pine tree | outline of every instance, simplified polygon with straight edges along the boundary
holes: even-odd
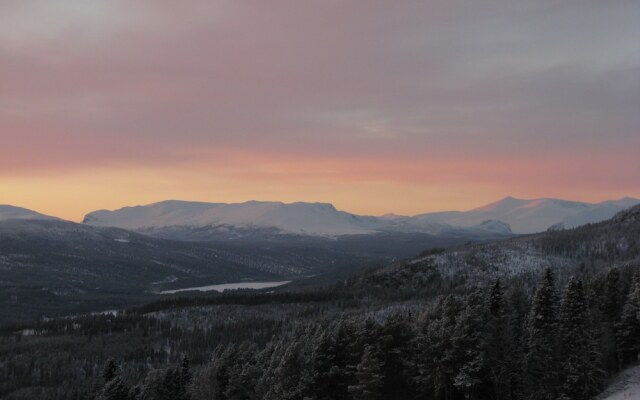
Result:
[[[510,366],[509,381],[509,387],[511,394],[510,398],[517,399],[525,399],[526,387],[524,379],[525,375],[525,358],[527,346],[527,321],[530,308],[530,297],[522,288],[516,287],[510,290],[506,296],[508,300],[509,309],[508,320],[508,329],[510,336],[511,351],[510,356],[512,362]]]
[[[116,375],[117,366],[115,361],[113,358],[109,358],[105,363],[101,376],[104,382],[107,383],[114,379]]]
[[[603,372],[600,367],[601,357],[597,342],[593,335],[587,306],[582,284],[578,279],[571,278],[564,292],[560,315],[560,335],[562,354],[562,386],[561,391],[563,399],[580,400],[586,400],[597,394],[601,387]]]
[[[385,398],[402,398],[407,396],[413,384],[413,381],[407,372],[414,369],[409,363],[410,359],[408,352],[410,343],[414,336],[414,333],[410,324],[411,315],[403,313],[398,313],[387,318],[382,325],[379,331],[378,348],[384,364],[384,383],[383,392]],[[354,356],[350,361],[354,367],[359,363],[358,351],[351,349],[350,351]]]
[[[382,395],[381,390],[384,385],[384,377],[383,370],[384,362],[380,360],[380,354],[372,345],[366,345],[361,361],[358,365],[355,373],[357,384],[349,386],[349,391],[355,400],[375,400],[381,398]]]
[[[497,400],[508,399],[512,397],[511,387],[512,355],[514,349],[511,336],[512,336],[508,315],[507,305],[505,301],[500,281],[498,280],[493,286],[488,299],[488,321],[485,328],[486,332],[486,352],[488,372],[488,379],[491,383],[492,388],[491,392],[486,396]]]
[[[354,383],[354,376],[355,368],[359,362],[359,353],[354,350],[356,342],[355,337],[356,331],[350,322],[342,320],[326,330],[314,344],[312,366],[313,374],[312,392],[316,393],[319,400],[337,400],[349,398],[348,387]]]
[[[619,356],[620,361],[623,366],[637,362],[640,354],[640,272],[634,278],[621,315],[620,320],[616,325],[616,337]]]
[[[618,353],[616,339],[616,330],[615,325],[619,319],[622,308],[624,304],[624,297],[620,287],[620,271],[616,268],[612,268],[607,274],[605,279],[600,307],[601,316],[600,320],[603,364],[608,371],[617,371],[619,366]]]
[[[128,400],[129,390],[120,376],[115,376],[107,382],[100,396],[99,395],[99,400]]]
[[[192,377],[190,369],[190,362],[188,357],[184,356],[181,363],[180,368],[177,375],[178,377],[179,389],[178,398],[182,400],[186,400],[190,397],[188,393],[188,387],[191,381]]]
[[[420,333],[414,342],[415,354],[415,366],[416,374],[414,378],[418,391],[423,397],[448,400],[453,398],[455,389],[453,385],[454,378],[457,373],[457,362],[451,339],[455,326],[456,318],[460,311],[461,305],[455,296],[450,295],[442,299],[437,305],[424,327],[424,331]]]
[[[612,268],[607,274],[606,278],[605,299],[603,310],[606,321],[607,320],[615,321],[618,317],[624,301],[620,289],[620,271],[616,268]]]
[[[528,399],[533,400],[556,400],[559,387],[559,362],[557,337],[558,333],[557,310],[557,296],[553,274],[550,269],[546,269],[541,283],[534,294],[532,305],[527,323],[527,353],[525,359],[525,369]]]
[[[310,383],[309,368],[307,364],[309,360],[308,354],[304,354],[304,343],[300,340],[293,340],[288,346],[280,359],[280,361],[274,372],[274,384],[270,389],[266,397],[268,399],[289,400],[302,399],[307,390]]]
[[[476,398],[479,392],[481,386],[485,380],[487,363],[486,354],[485,350],[486,346],[484,327],[486,323],[487,316],[485,303],[481,292],[476,292],[468,297],[466,306],[460,314],[457,320],[452,339],[453,347],[456,355],[456,359],[459,366],[457,374],[454,379],[454,386],[465,394],[465,398]]]

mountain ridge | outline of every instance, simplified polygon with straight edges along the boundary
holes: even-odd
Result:
[[[11,219],[28,219],[51,220],[59,220],[59,218],[40,213],[26,208],[10,205],[4,204],[0,204],[0,221]]]
[[[416,232],[434,234],[449,234],[466,230],[478,235],[490,227],[491,233],[512,234],[525,234],[545,231],[552,226],[570,228],[611,218],[619,211],[640,203],[640,200],[628,197],[596,203],[589,203],[550,198],[520,199],[508,196],[495,202],[466,211],[443,211],[406,216],[387,214],[381,216],[359,215],[339,210],[330,203],[314,203],[300,202],[288,203],[269,201],[249,201],[242,203],[214,203],[171,200],[114,210],[99,210],[87,214],[84,219],[85,224],[100,226],[112,226],[139,231],[156,231],[171,227],[209,227],[219,231],[243,229],[273,229],[272,233],[332,237],[347,235],[364,235],[385,232]],[[502,224],[486,225],[485,221],[498,221]]]

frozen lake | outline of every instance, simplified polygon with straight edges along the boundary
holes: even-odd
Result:
[[[161,291],[160,294],[171,294],[186,291],[212,291],[223,292],[224,290],[245,289],[261,289],[275,287],[283,285],[292,282],[290,281],[279,281],[277,282],[244,282],[221,284],[204,286]]]

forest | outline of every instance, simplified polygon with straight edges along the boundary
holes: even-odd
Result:
[[[640,270],[638,260],[639,208],[623,218],[561,232],[552,232],[495,243],[425,251],[418,258],[373,269],[331,285],[300,291],[238,291],[200,295],[175,295],[140,306],[112,312],[71,316],[4,327],[0,333],[0,398],[9,399],[434,399],[438,400],[479,399],[591,399],[622,369],[637,364],[640,351]]]

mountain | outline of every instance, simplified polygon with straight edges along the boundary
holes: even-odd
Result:
[[[619,212],[611,219],[567,230],[555,230],[529,235],[520,236],[498,241],[468,244],[443,250],[428,251],[417,258],[393,264],[357,277],[354,284],[364,293],[379,291],[426,296],[435,293],[443,293],[455,286],[467,289],[492,284],[497,278],[505,281],[514,280],[526,284],[540,276],[546,268],[552,268],[560,281],[565,282],[573,275],[602,272],[613,266],[630,266],[636,269],[640,262],[640,204]]]
[[[465,236],[469,238],[492,237],[512,234],[506,223],[487,223],[488,218],[472,225],[463,227],[453,226],[443,222],[388,215],[383,217],[361,216],[337,210],[333,205],[324,203],[291,203],[251,201],[237,204],[191,202],[170,200],[143,206],[127,207],[115,211],[101,210],[87,214],[83,222],[88,225],[128,229],[156,236],[185,240],[260,239],[286,236],[288,241],[293,236],[318,237],[333,238],[352,235],[368,235],[397,233],[406,234],[417,233],[453,237]]]
[[[42,214],[25,208],[8,205],[0,205],[0,221],[12,219],[18,219],[41,220],[57,220],[58,218]]]
[[[546,230],[553,226],[554,229],[563,228],[572,228],[589,223],[594,223],[611,218],[618,212],[640,203],[640,200],[627,197],[619,200],[612,200],[594,204],[588,203],[547,198],[526,200],[507,197],[496,202],[464,212],[443,212],[422,214],[412,218],[425,222],[446,223],[454,226],[467,227],[478,225],[486,220],[497,220],[508,224],[514,232],[519,234],[541,232]]]
[[[349,235],[368,235],[384,233],[423,233],[440,236],[495,237],[499,235],[524,234],[544,231],[552,227],[556,229],[570,228],[607,219],[624,209],[640,203],[637,199],[625,198],[595,204],[546,198],[529,200],[507,197],[496,202],[468,211],[456,211],[429,213],[412,216],[402,216],[391,214],[378,217],[357,215],[337,210],[333,205],[325,203],[291,203],[250,201],[236,204],[193,202],[171,200],[140,206],[122,208],[114,211],[102,210],[87,214],[83,223],[95,226],[110,226],[133,230],[156,236],[187,240],[253,239],[286,235],[325,237],[332,238]]]
[[[190,226],[201,227],[206,226],[248,228],[273,228],[284,234],[319,236],[332,236],[375,233],[376,218],[358,216],[337,210],[331,204],[319,203],[305,203],[301,202],[286,204],[279,202],[262,202],[252,201],[236,204],[193,202],[170,200],[143,206],[127,207],[114,211],[102,210],[90,213],[84,218],[84,223],[96,226],[115,226],[126,229],[144,230],[174,226]]]

